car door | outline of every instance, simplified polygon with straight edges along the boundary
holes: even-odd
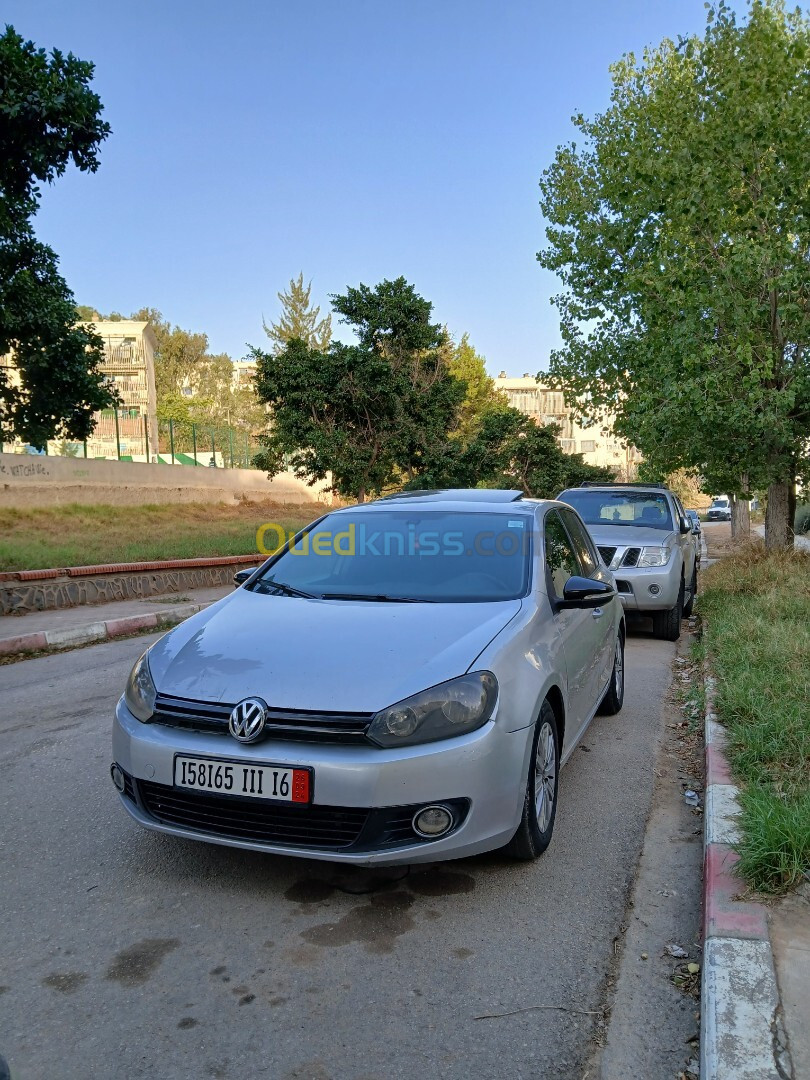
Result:
[[[591,685],[591,700],[595,703],[602,695],[606,688],[611,675],[615,650],[615,628],[613,614],[606,606],[591,610],[591,615],[600,633],[598,644],[598,658],[593,668],[593,679]],[[566,507],[560,510],[560,514],[575,548],[584,576],[607,580],[608,576],[600,571],[600,560],[592,541],[583,523],[575,511]],[[618,599],[608,603],[620,603]]]
[[[691,527],[691,521],[688,517],[678,497],[673,495],[673,500],[679,519],[676,523],[676,535],[678,536],[684,563],[684,578],[687,591],[691,588],[692,577],[697,555],[697,539],[691,529],[686,535],[679,532],[681,520],[687,520]]]
[[[568,708],[564,752],[576,743],[596,704],[593,689],[600,660],[603,636],[604,616],[594,614],[602,609],[558,609],[555,602],[562,599],[565,583],[571,576],[584,576],[584,569],[580,563],[574,544],[565,527],[558,511],[553,509],[547,512],[544,519],[544,552],[546,583],[554,621],[562,644],[566,665],[568,688]]]

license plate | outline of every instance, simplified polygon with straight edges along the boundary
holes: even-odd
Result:
[[[265,763],[257,764],[217,759],[176,756],[174,764],[174,786],[201,791],[237,796],[298,803],[309,803],[311,796],[311,770],[306,768],[291,768]]]

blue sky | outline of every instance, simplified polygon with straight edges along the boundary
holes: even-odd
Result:
[[[705,27],[704,0],[407,0],[310,0],[306,4],[261,0],[3,0],[0,18],[43,47],[60,47],[96,64],[95,86],[113,130],[95,177],[71,171],[44,194],[36,231],[60,255],[62,269],[79,302],[126,314],[143,305],[157,307],[174,323],[209,335],[211,349],[240,357],[250,344],[266,343],[261,322],[278,314],[277,294],[300,269],[313,281],[313,298],[326,309],[328,293],[403,275],[434,304],[434,314],[457,337],[466,330],[493,374],[542,370],[559,339],[556,314],[549,302],[558,285],[534,260],[544,236],[536,183],[558,144],[573,138],[571,114],[604,109],[610,91],[609,64],[625,52]]]

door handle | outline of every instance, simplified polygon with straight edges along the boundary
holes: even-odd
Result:
[[[594,619],[598,619],[602,617],[604,613],[601,608],[595,608],[592,612],[592,616]]]

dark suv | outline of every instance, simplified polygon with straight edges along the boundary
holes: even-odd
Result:
[[[674,641],[680,636],[681,617],[691,615],[697,588],[698,547],[691,523],[678,497],[662,485],[648,484],[598,484],[586,483],[577,488],[567,489],[558,495],[558,499],[574,507],[585,522],[604,563],[614,574],[618,591],[626,611],[652,616],[654,636]]]

